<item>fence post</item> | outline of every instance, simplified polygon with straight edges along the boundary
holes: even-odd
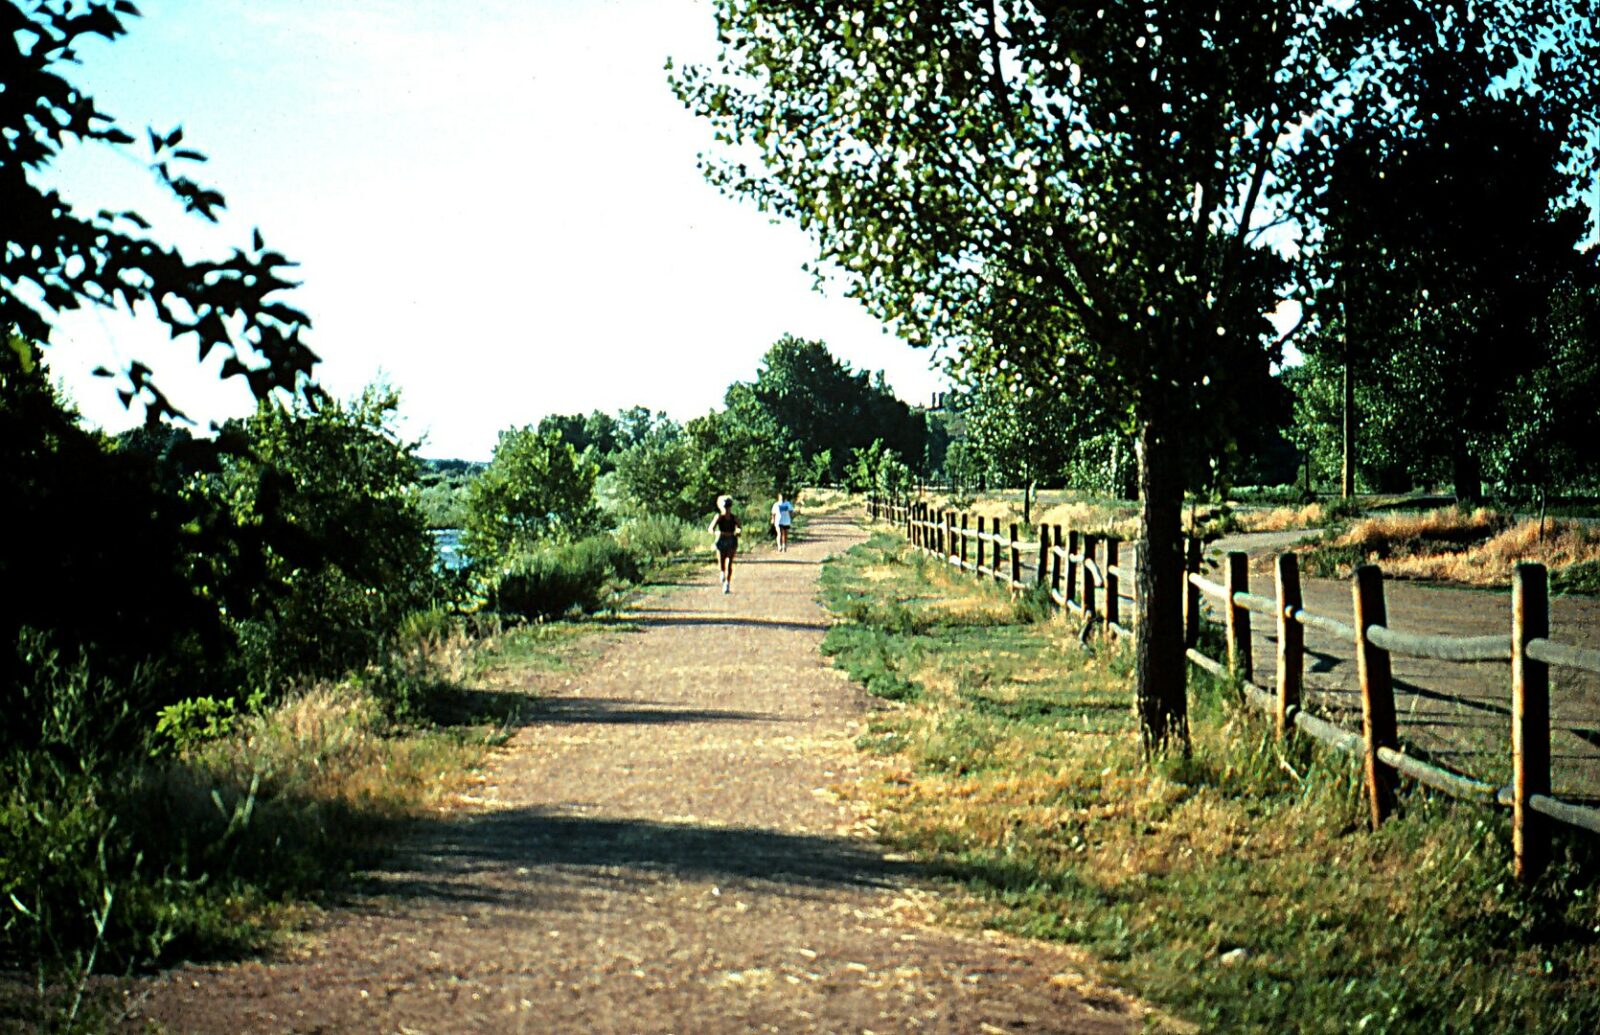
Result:
[[[947,565],[953,545],[953,538],[951,534],[951,512],[942,508],[939,515],[940,525],[939,531],[940,543],[940,557],[941,563]]]
[[[1036,582],[1041,585],[1045,583],[1048,577],[1049,565],[1049,528],[1047,524],[1042,523],[1039,527],[1039,549],[1038,564],[1036,570]]]
[[[1051,580],[1051,588],[1053,593],[1061,593],[1062,579],[1062,560],[1060,551],[1063,545],[1063,534],[1061,525],[1057,524],[1053,526],[1053,550],[1050,556]],[[1063,613],[1067,609],[1063,605]],[[1052,605],[1055,600],[1052,596]]]
[[[968,555],[968,539],[969,515],[963,511],[960,524],[961,532],[959,553],[960,565],[961,570],[965,571],[967,567]]]
[[[1190,536],[1187,542],[1184,585],[1185,589],[1185,647],[1191,649],[1198,647],[1201,617],[1201,594],[1199,588],[1189,580],[1188,574],[1199,574],[1201,558],[1201,545],[1198,537]]]
[[[1119,577],[1113,570],[1119,564],[1119,551],[1120,541],[1115,537],[1107,537],[1105,541],[1105,615],[1106,627],[1109,632],[1113,626],[1120,624]]]
[[[1225,595],[1228,663],[1229,673],[1245,683],[1253,680],[1253,660],[1249,610],[1234,602],[1234,593],[1239,592],[1248,593],[1248,554],[1232,550],[1229,554],[1225,582]]]
[[[1001,546],[998,540],[1001,532],[1001,520],[997,517],[991,520],[990,534],[993,540],[990,545],[990,561],[988,577],[999,582],[1003,577],[1001,566]]]
[[[1372,827],[1376,829],[1395,808],[1397,773],[1378,758],[1378,748],[1397,749],[1398,743],[1389,653],[1369,642],[1369,627],[1387,625],[1382,570],[1371,564],[1357,567],[1352,578],[1356,656],[1362,699],[1366,778],[1369,794]]]
[[[1015,522],[1009,525],[1010,555],[1010,588],[1015,589],[1020,584],[1021,562],[1020,544],[1018,540],[1018,526]]]
[[[1275,572],[1277,615],[1277,685],[1276,730],[1280,738],[1285,735],[1292,720],[1292,710],[1299,710],[1301,701],[1304,659],[1304,628],[1289,614],[1301,610],[1303,601],[1296,554],[1291,552],[1277,555]]]
[[[1096,616],[1096,590],[1093,573],[1099,542],[1099,537],[1085,532],[1083,539],[1082,588],[1082,603],[1086,619],[1092,621]]]
[[[909,504],[904,507],[905,519],[905,534],[908,542],[915,543],[912,510]]]
[[[1532,795],[1548,795],[1551,788],[1548,665],[1526,656],[1528,641],[1549,637],[1548,577],[1543,564],[1519,563],[1514,570],[1512,620],[1512,740],[1514,771],[1513,794],[1513,842],[1516,879],[1528,884],[1537,878],[1549,862],[1550,821],[1528,807]]]
[[[1068,528],[1067,537],[1064,598],[1068,602],[1078,599],[1078,577],[1079,561],[1074,558],[1080,557],[1080,532]],[[1064,612],[1071,610],[1065,602],[1062,608]]]
[[[986,545],[984,538],[986,527],[986,519],[980,514],[976,519],[976,557],[975,574],[981,578],[984,572],[986,553]]]

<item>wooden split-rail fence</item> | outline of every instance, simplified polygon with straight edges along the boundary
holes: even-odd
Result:
[[[1353,573],[1351,622],[1304,610],[1296,553],[1277,555],[1273,596],[1250,592],[1248,558],[1244,553],[1228,553],[1221,584],[1201,574],[1201,543],[1192,538],[1187,552],[1185,633],[1188,659],[1199,668],[1238,682],[1247,703],[1273,716],[1280,737],[1293,729],[1358,758],[1363,766],[1371,823],[1376,828],[1393,812],[1401,775],[1453,796],[1511,808],[1516,875],[1532,881],[1548,863],[1555,822],[1600,834],[1600,809],[1553,797],[1551,773],[1550,667],[1600,674],[1600,651],[1550,639],[1548,578],[1543,564],[1524,563],[1515,569],[1509,635],[1469,636],[1417,635],[1388,627],[1381,569],[1363,564]],[[897,526],[914,548],[1017,591],[1045,585],[1055,605],[1112,635],[1130,634],[1137,545],[1109,536],[1041,524],[1023,540],[1016,524],[933,507],[924,501],[890,502],[868,498],[868,517]],[[1391,655],[1447,662],[1509,662],[1511,782],[1500,786],[1429,762],[1403,751],[1398,734]],[[1362,731],[1353,731],[1302,709],[1307,628],[1327,634],[1352,648],[1362,709]],[[1274,622],[1277,646],[1275,687],[1255,685],[1250,615],[1256,614]],[[1209,599],[1221,615],[1227,656],[1219,661],[1199,651],[1203,598]]]
[[[915,549],[943,558],[948,564],[1016,590],[1046,585],[1051,601],[1064,612],[1085,618],[1086,628],[1098,626],[1116,635],[1131,635],[1131,603],[1135,564],[1130,545],[1117,537],[1040,524],[1036,537],[1025,541],[1019,538],[1019,525],[958,511],[935,511],[925,503],[891,504],[868,498],[868,517],[897,525]]]

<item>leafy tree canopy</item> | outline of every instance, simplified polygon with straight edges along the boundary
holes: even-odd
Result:
[[[725,398],[730,412],[760,437],[792,444],[802,463],[786,480],[794,480],[825,452],[829,458],[828,478],[837,478],[850,451],[880,439],[903,457],[922,458],[925,432],[921,418],[893,394],[880,371],[875,377],[835,358],[823,342],[785,335],[767,351],[755,381],[747,386],[736,382]]]
[[[136,139],[68,78],[81,46],[90,36],[115,41],[126,33],[125,19],[138,13],[130,2],[0,1],[0,194],[6,209],[0,253],[0,329],[14,329],[32,340],[48,343],[55,318],[84,304],[151,312],[177,337],[192,341],[201,362],[218,348],[229,354],[222,365],[222,377],[243,377],[258,400],[277,390],[307,392],[316,357],[300,338],[311,321],[279,298],[293,283],[283,276],[290,260],[266,247],[258,231],[250,243],[222,259],[194,259],[150,237],[150,222],[134,211],[82,212],[58,192],[41,185],[41,174],[71,146],[92,144],[131,150]],[[222,194],[192,178],[192,168],[206,157],[186,144],[182,128],[144,133],[145,161],[186,212],[214,222],[225,204]],[[136,360],[127,367],[119,392],[126,405],[142,404],[149,422],[183,415],[152,380],[150,367]]]
[[[1542,96],[1478,97],[1464,104],[1444,104],[1423,130],[1381,127],[1342,146],[1335,162],[1320,263],[1322,321],[1302,350],[1327,358],[1311,369],[1340,377],[1347,362],[1360,397],[1358,468],[1371,466],[1379,482],[1412,484],[1443,477],[1463,500],[1478,497],[1484,461],[1493,462],[1509,427],[1528,417],[1511,409],[1525,380],[1550,365],[1560,344],[1554,312],[1573,291],[1591,290],[1597,283],[1595,256],[1577,251],[1588,215],[1562,202],[1561,139],[1551,126]]]
[[[476,560],[495,563],[546,538],[577,538],[594,529],[598,519],[594,488],[599,466],[556,432],[527,426],[502,431],[489,465],[469,487],[462,544],[465,552]]]
[[[1184,478],[1250,420],[1251,390],[1268,376],[1278,345],[1266,318],[1288,284],[1290,269],[1263,241],[1284,220],[1310,225],[1332,146],[1365,116],[1407,109],[1416,94],[1404,73],[1445,21],[1483,17],[1495,26],[1483,45],[1502,55],[1547,53],[1548,19],[1577,4],[1425,4],[1391,0],[1345,6],[1314,0],[1250,0],[1222,5],[936,0],[891,5],[723,0],[717,4],[720,53],[712,64],[679,72],[674,86],[688,107],[711,120],[730,152],[706,166],[713,183],[803,226],[867,308],[913,341],[954,348],[983,370],[1016,371],[1037,385],[1086,375],[1113,408],[1131,413],[1139,430],[1143,554],[1138,591],[1137,701],[1147,745],[1186,740],[1179,523]],[[1570,76],[1580,65],[1545,63]]]

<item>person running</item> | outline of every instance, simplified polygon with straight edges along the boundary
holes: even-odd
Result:
[[[771,520],[776,533],[778,552],[785,552],[787,548],[789,533],[793,518],[794,510],[793,504],[785,499],[784,495],[780,492],[777,497],[777,502],[773,505],[771,513]]]
[[[718,512],[708,529],[715,536],[715,544],[724,595],[731,592],[731,579],[741,526],[737,517],[731,511],[732,497],[723,495],[717,498]]]

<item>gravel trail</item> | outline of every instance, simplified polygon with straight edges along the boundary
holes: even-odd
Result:
[[[126,1030],[207,1033],[481,1032],[710,1033],[781,1032],[1104,1033],[1141,1031],[1147,1014],[1138,1003],[1085,977],[1070,949],[942,928],[930,922],[938,891],[913,865],[884,852],[840,788],[864,777],[871,763],[853,748],[873,704],[817,654],[827,621],[815,599],[821,561],[864,535],[845,517],[817,516],[788,552],[740,559],[732,594],[722,595],[709,562],[689,585],[646,600],[629,615],[640,631],[626,634],[583,675],[545,699],[539,716],[496,757],[479,788],[442,819],[427,824],[347,908],[330,911],[301,946],[275,959],[180,968],[136,986]]]

